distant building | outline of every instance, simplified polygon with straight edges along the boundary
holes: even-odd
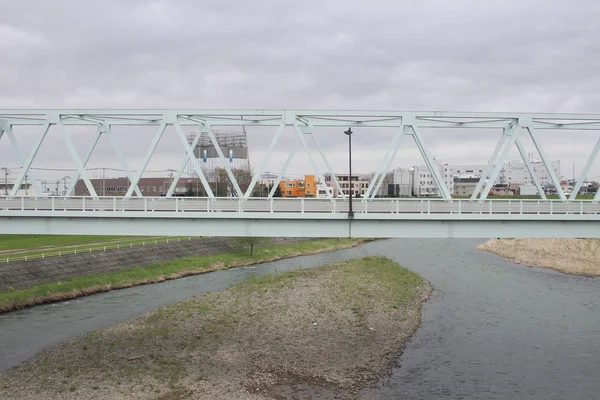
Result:
[[[433,196],[441,196],[432,173],[426,165],[414,166],[413,185],[413,191],[415,196],[426,196],[424,197]],[[454,191],[454,169],[446,163],[438,162],[438,168],[444,184],[445,184],[450,194],[452,195]]]
[[[31,180],[23,180],[16,194],[17,197],[30,196],[36,195],[35,189]],[[0,197],[5,196],[10,194],[13,189],[15,185],[17,180],[11,179],[0,179]],[[49,195],[49,193],[45,192],[42,185],[40,180],[37,180],[38,185],[42,188],[43,195]],[[62,188],[62,181],[61,183],[61,190]]]
[[[107,179],[95,178],[90,180],[96,192],[100,196],[124,196],[127,192],[130,186],[130,180],[126,177],[121,177],[117,178],[105,178]],[[142,177],[139,181],[138,186],[144,196],[165,196],[167,193],[172,182],[172,178],[166,177]],[[202,196],[205,193],[204,188],[200,180],[196,178],[181,178],[178,183],[173,194],[175,196],[186,196],[188,192],[197,193]],[[84,181],[80,179],[75,186],[74,196],[89,196],[90,194]]]
[[[250,166],[248,153],[247,136],[245,131],[227,130],[222,130],[213,129],[213,134],[225,159],[231,169],[236,169],[249,170]],[[194,150],[194,154],[204,174],[209,182],[213,182],[216,170],[225,167],[220,157],[216,148],[207,132],[203,132],[200,136],[199,140]],[[188,141],[193,140],[193,135],[188,135]],[[193,169],[187,173],[194,176]]]
[[[474,192],[476,186],[480,179],[479,177],[460,177],[456,176],[454,179],[454,196],[471,196]]]
[[[348,174],[334,174],[340,184],[343,193],[339,193],[334,183],[333,177],[329,172],[324,175],[325,184],[330,188],[334,197],[348,196],[350,189],[353,193],[353,197],[363,197],[368,189],[371,180],[365,176],[357,174],[353,174],[350,180]]]
[[[306,175],[304,179],[288,180],[282,180],[279,185],[281,192],[282,197],[287,197],[291,198],[298,197],[317,197],[317,183],[314,175]]]
[[[409,197],[413,195],[413,177],[415,170],[412,168],[405,169],[403,168],[396,168],[393,172],[393,181],[388,187],[388,196],[397,197]]]

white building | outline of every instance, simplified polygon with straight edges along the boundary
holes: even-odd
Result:
[[[335,174],[341,188],[344,193],[340,195],[330,173],[325,173],[324,176],[325,183],[332,191],[334,197],[348,196],[348,190],[351,188],[354,197],[363,197],[369,187],[370,181],[367,177],[357,174],[352,174],[350,182],[349,179],[348,174]]]
[[[415,196],[440,196],[440,194],[432,174],[425,165],[424,165],[414,167],[413,184],[413,191]],[[438,168],[443,181],[449,191],[450,195],[454,195],[454,176],[455,174],[453,168],[446,163],[438,162]]]
[[[24,180],[21,184],[19,189],[16,194],[17,197],[30,196],[35,196],[36,192],[32,182],[29,180]],[[16,183],[16,179],[0,179],[0,197],[6,196],[10,194],[12,190]],[[42,196],[55,195],[57,193],[51,193],[49,189],[44,186],[40,180],[36,180],[38,185],[42,191]],[[64,194],[59,192],[59,195]]]
[[[520,160],[516,160],[505,163],[499,176],[499,179],[503,179],[502,183],[525,185],[535,184],[528,170],[524,161]],[[549,172],[541,160],[532,160],[530,163],[539,181],[542,186],[552,185],[552,181]],[[551,166],[554,170],[559,181],[561,180],[560,164],[560,160],[549,161]]]
[[[505,163],[500,170],[497,178],[494,184],[512,184],[525,185],[534,184],[533,180],[527,169],[525,162],[521,160],[514,160]],[[460,165],[452,167],[456,176],[463,177],[475,176],[480,177],[485,169],[487,165]],[[552,185],[552,181],[548,172],[541,160],[530,160],[531,165],[542,186]],[[559,180],[561,176],[560,165],[560,160],[549,161]]]

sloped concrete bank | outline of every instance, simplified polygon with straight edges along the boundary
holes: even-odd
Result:
[[[212,238],[193,238],[189,240],[172,241],[168,243],[162,242],[148,244],[144,246],[128,247],[88,253],[72,254],[64,256],[24,261],[15,261],[7,263],[0,263],[0,290],[21,289],[50,282],[58,282],[70,278],[78,276],[117,271],[136,266],[140,266],[187,257],[217,254],[237,251],[231,247],[228,238],[216,237]],[[273,238],[273,244],[290,244],[310,240],[306,238]]]

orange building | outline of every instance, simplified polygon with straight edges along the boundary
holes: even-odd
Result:
[[[299,179],[297,180],[293,180],[281,181],[279,185],[281,191],[282,197],[315,197],[317,189],[316,184],[316,180],[314,175],[306,175],[304,180]]]

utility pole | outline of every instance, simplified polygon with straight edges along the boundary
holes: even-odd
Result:
[[[353,190],[352,177],[352,169],[351,146],[351,141],[352,131],[350,126],[348,130],[344,132],[348,137],[349,141],[348,143],[349,153],[349,208],[348,217],[352,219],[354,215],[352,205],[352,194]]]
[[[6,167],[1,167],[3,168],[0,168],[4,173],[4,188],[5,194],[7,197],[8,193],[8,175],[10,174],[10,170]]]

